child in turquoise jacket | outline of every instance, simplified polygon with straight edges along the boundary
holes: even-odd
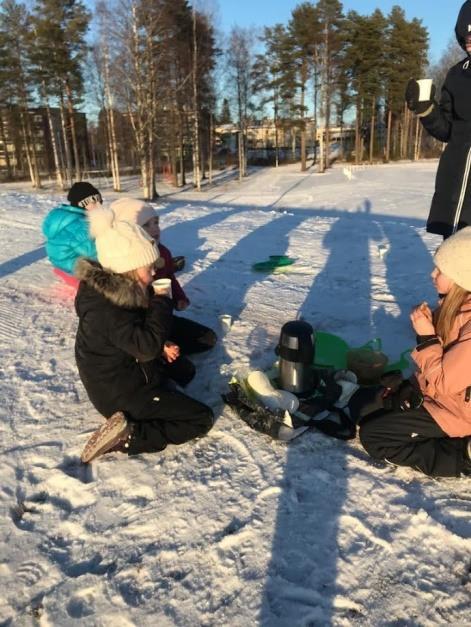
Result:
[[[72,185],[67,197],[70,205],[63,204],[51,210],[43,222],[42,231],[46,239],[46,253],[53,266],[69,275],[73,275],[76,262],[81,256],[97,260],[96,245],[90,236],[87,212],[102,205],[102,198],[100,192],[88,182],[79,182]]]

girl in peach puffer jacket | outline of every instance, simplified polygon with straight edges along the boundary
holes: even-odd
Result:
[[[457,476],[471,473],[471,227],[466,227],[443,242],[435,255],[435,267],[431,276],[439,297],[439,306],[433,313],[425,302],[411,312],[412,325],[417,335],[418,343],[411,356],[419,368],[412,382],[417,390],[411,396],[412,401],[401,405],[402,410],[376,413],[366,416],[360,424],[360,439],[365,449],[372,457],[415,468],[431,476]]]

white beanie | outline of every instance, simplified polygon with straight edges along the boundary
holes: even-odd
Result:
[[[443,242],[435,253],[434,261],[439,270],[455,283],[464,289],[471,292],[471,227],[465,227],[454,234]]]
[[[159,254],[152,238],[138,225],[118,220],[113,212],[108,209],[97,208],[89,214],[90,234],[95,240],[98,260],[103,267],[117,273],[122,273],[154,264],[158,258]]]
[[[157,213],[151,205],[140,200],[128,197],[123,197],[111,203],[110,207],[115,214],[118,220],[125,221],[142,226],[152,218],[157,216]]]

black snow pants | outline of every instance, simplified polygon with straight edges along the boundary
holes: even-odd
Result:
[[[215,346],[217,339],[216,334],[208,327],[189,319],[180,317],[174,315],[172,319],[172,329],[170,337],[173,342],[179,346],[183,355],[188,355],[207,351]]]
[[[151,391],[148,387],[144,401],[125,413],[133,427],[133,431],[128,452],[131,455],[148,452],[156,452],[165,449],[168,444],[181,444],[195,438],[205,435],[213,425],[214,419],[212,410],[206,405],[179,392],[155,388]]]
[[[467,438],[451,438],[443,431],[428,412],[421,407],[413,410],[402,411],[376,412],[363,418],[359,425],[359,435],[361,443],[369,455],[378,460],[385,460],[401,466],[407,466],[417,469],[430,476],[439,477],[457,477],[467,468],[466,455]]]
[[[213,348],[217,341],[217,336],[210,328],[189,319],[173,316],[172,323],[171,341],[180,346],[180,357],[175,361],[165,365],[164,371],[166,376],[174,381],[180,386],[185,387],[194,377],[196,373],[195,367],[186,355],[204,352]]]

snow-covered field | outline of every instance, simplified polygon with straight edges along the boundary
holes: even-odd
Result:
[[[217,328],[219,314],[230,313],[235,323],[211,354],[197,358],[199,371],[188,392],[214,406],[218,423],[205,439],[158,454],[129,459],[113,453],[85,468],[77,458],[86,439],[100,422],[79,381],[72,355],[76,323],[71,289],[55,280],[45,255],[40,228],[43,217],[62,197],[55,192],[32,193],[28,186],[0,186],[0,374],[1,484],[0,625],[172,626],[230,626],[471,625],[471,511],[470,480],[432,480],[414,472],[372,462],[357,442],[343,443],[310,431],[287,446],[252,431],[219,402],[231,371],[270,366],[281,324],[301,314],[317,328],[341,334],[353,346],[379,336],[392,359],[414,343],[407,312],[421,299],[435,301],[428,275],[432,268],[432,254],[440,239],[423,231],[437,166],[435,162],[384,166],[353,170],[354,179],[339,166],[325,175],[298,172],[296,167],[255,171],[242,183],[227,179],[199,194],[189,190],[162,197],[163,240],[175,254],[186,254],[188,266],[180,279],[193,303],[187,315]],[[251,272],[251,263],[285,253],[297,258],[296,271],[276,276]],[[116,195],[103,189],[107,202]],[[138,194],[129,181],[128,193]]]

